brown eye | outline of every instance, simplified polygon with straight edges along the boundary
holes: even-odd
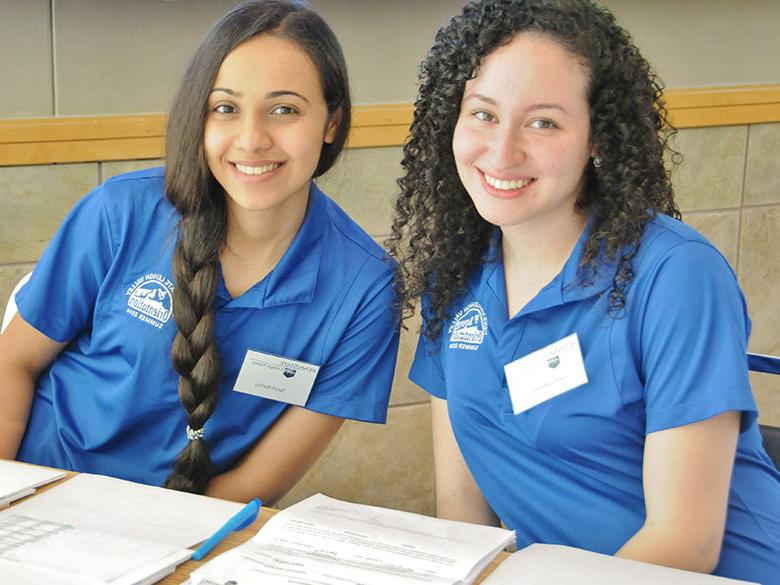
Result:
[[[541,129],[553,129],[558,127],[552,120],[546,119],[535,119],[529,124],[532,128]]]
[[[481,110],[473,112],[473,116],[480,121],[491,122],[495,120],[495,116],[488,112]]]
[[[222,114],[230,114],[235,113],[235,109],[232,105],[226,104],[218,104],[214,109],[215,112]]]
[[[285,116],[295,114],[299,112],[291,106],[285,105],[279,105],[272,109],[271,113],[272,115]]]

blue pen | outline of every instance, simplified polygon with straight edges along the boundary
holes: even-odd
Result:
[[[231,532],[240,530],[250,525],[256,518],[262,504],[257,497],[248,503],[232,517],[208,539],[196,549],[192,556],[193,560],[201,560]]]

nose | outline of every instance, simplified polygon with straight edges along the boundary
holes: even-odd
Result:
[[[256,152],[266,150],[272,146],[273,142],[271,135],[260,116],[250,115],[245,115],[241,121],[238,128],[238,133],[235,139],[235,144],[237,148],[246,152]]]
[[[493,165],[493,170],[500,170],[509,169],[518,165],[525,161],[526,157],[526,151],[521,130],[513,126],[507,124],[498,126],[491,142],[490,149],[491,164]]]

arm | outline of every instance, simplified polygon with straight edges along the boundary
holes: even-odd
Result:
[[[717,566],[724,533],[729,488],[739,429],[739,412],[729,411],[706,420],[651,433],[647,436],[643,462],[643,478],[646,518],[644,525],[615,555],[627,558],[689,570],[709,573]]]
[[[499,520],[484,498],[471,474],[456,442],[449,418],[446,401],[432,396],[431,401],[435,480],[435,490],[436,512],[438,517],[475,523],[498,526]]]
[[[14,459],[26,428],[36,381],[40,374],[66,345],[51,339],[39,332],[27,323],[17,314],[0,337],[0,458]]]
[[[283,414],[233,469],[211,479],[206,495],[237,501],[248,501],[257,496],[266,505],[270,505],[280,498],[301,478],[320,456],[343,423],[343,419],[291,406]]]

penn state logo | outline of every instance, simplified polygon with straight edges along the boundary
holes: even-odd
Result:
[[[156,273],[150,273],[136,279],[126,291],[127,299],[127,314],[159,329],[170,319],[172,312],[172,293],[174,285],[166,276]]]
[[[287,378],[291,378],[295,376],[296,372],[295,368],[289,367],[285,367],[283,370],[283,376]]]
[[[483,342],[488,330],[488,321],[486,313],[479,303],[475,301],[467,305],[460,311],[456,314],[448,331],[449,335],[449,349],[456,349],[477,350]]]

